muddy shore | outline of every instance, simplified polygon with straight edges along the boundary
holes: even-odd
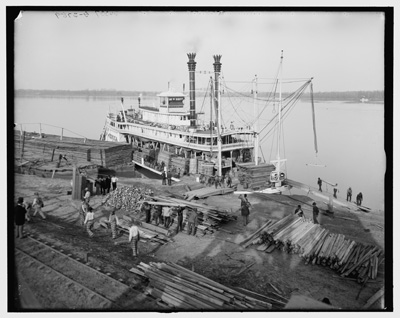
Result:
[[[115,245],[111,238],[110,231],[100,226],[96,231],[94,239],[90,239],[85,231],[79,226],[77,208],[79,201],[73,201],[67,193],[71,188],[70,180],[44,178],[32,175],[15,174],[14,202],[20,196],[32,203],[34,191],[39,191],[45,202],[44,212],[49,216],[43,221],[38,215],[25,225],[25,232],[59,243],[76,255],[90,255],[91,262],[104,267],[116,274],[139,292],[144,288],[146,283],[128,270],[141,262],[168,261],[174,262],[227,286],[244,288],[260,294],[275,292],[271,284],[279,289],[283,298],[288,299],[294,294],[302,295],[318,300],[327,297],[335,308],[345,310],[359,310],[384,284],[384,265],[379,269],[377,279],[362,286],[354,280],[342,278],[332,269],[318,265],[304,264],[304,260],[297,255],[276,250],[269,254],[264,252],[257,251],[255,247],[242,248],[238,243],[255,231],[268,219],[278,220],[293,212],[298,203],[302,202],[306,218],[312,218],[311,206],[312,200],[305,196],[295,196],[277,195],[274,200],[248,196],[252,205],[249,223],[246,227],[242,225],[239,209],[240,201],[237,195],[231,194],[210,197],[196,202],[225,208],[238,217],[237,221],[231,221],[213,234],[190,236],[183,232],[173,236],[173,242],[163,245],[140,243],[140,254],[138,258],[132,257],[129,245],[123,243]],[[336,211],[333,217],[320,213],[320,223],[334,233],[340,233],[356,241],[376,245],[384,249],[384,216],[376,212],[365,213],[357,212]],[[170,187],[161,185],[159,180],[119,178],[118,186],[130,185],[146,187],[152,189],[156,195],[170,193],[180,195],[188,188],[198,187],[194,180],[184,177],[181,182]],[[50,310],[45,304],[51,303],[60,304],[51,308],[64,308],[62,299],[55,299],[54,295],[63,293],[51,293],[41,290],[36,278],[32,275],[24,276],[17,261],[12,263],[27,288],[32,290],[44,310]],[[103,196],[93,196],[92,205],[95,209],[96,220],[109,215],[109,209],[102,205]],[[15,239],[15,235],[9,234],[10,247],[18,246],[21,242]],[[126,309],[136,311],[144,309],[137,303]],[[384,305],[380,302],[376,302],[371,309],[382,309]],[[284,310],[284,304],[275,307],[274,310]],[[253,263],[246,271],[239,274],[240,270]],[[117,241],[127,240],[127,236],[122,235]],[[151,301],[146,309],[152,310]],[[161,311],[155,304],[154,311]],[[14,298],[19,305],[18,294]],[[65,286],[57,286],[62,290]]]

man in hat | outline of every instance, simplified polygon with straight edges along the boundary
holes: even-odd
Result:
[[[85,218],[86,220],[86,215],[89,211],[89,207],[86,201],[83,198],[82,203],[79,213],[80,217],[80,222],[82,227],[84,226]]]
[[[93,209],[88,209],[88,211],[85,218],[84,225],[86,225],[86,229],[88,234],[90,238],[93,237],[94,233],[91,231],[94,224],[94,213]]]
[[[177,208],[177,223],[176,234],[180,231],[184,230],[183,229],[183,208],[179,206]]]
[[[241,214],[243,218],[243,225],[246,226],[247,226],[248,222],[248,217],[250,213],[250,211],[249,209],[251,205],[247,198],[247,194],[244,194],[244,197],[242,194],[238,196],[241,201]]]
[[[193,228],[193,236],[197,235],[196,234],[197,227],[198,223],[198,219],[197,208],[194,208],[193,210],[189,212],[188,217],[188,235],[191,235]]]
[[[164,222],[162,216],[162,206],[160,205],[155,205],[154,207],[153,220],[155,220],[155,223],[158,227],[159,223],[163,224]]]
[[[141,208],[141,213],[142,211],[145,215],[145,221],[146,223],[150,223],[151,221],[151,206],[148,202],[144,202]]]
[[[347,196],[346,200],[351,202],[352,196],[352,190],[350,186],[349,189],[347,191]]]
[[[91,195],[89,189],[86,187],[84,191],[85,191],[84,198],[85,201],[88,205],[90,201],[90,197]]]
[[[113,191],[116,190],[117,186],[117,183],[118,179],[114,174],[112,178],[111,179],[111,180]]]
[[[168,170],[167,175],[168,185],[171,186],[172,182],[172,174],[170,170]]]
[[[134,258],[135,257],[138,255],[138,243],[140,239],[140,236],[138,227],[136,225],[132,225],[129,230],[129,237],[128,242],[131,242],[131,245]]]
[[[318,176],[318,179],[317,183],[319,187],[319,191],[322,192],[322,181]]]
[[[40,197],[38,192],[36,192],[34,193],[35,197],[33,201],[32,206],[34,208],[34,212],[33,216],[36,216],[37,212],[43,219],[46,219],[46,217],[43,212],[42,209],[44,206],[44,204],[42,198]]]
[[[318,219],[319,211],[318,207],[317,207],[315,202],[313,202],[313,223],[315,224],[319,224]]]
[[[17,206],[15,208],[15,222],[17,229],[17,233],[16,237],[19,238],[25,238],[25,236],[23,236],[23,229],[25,221],[26,210],[24,204],[24,199],[21,197],[19,197],[17,202]]]

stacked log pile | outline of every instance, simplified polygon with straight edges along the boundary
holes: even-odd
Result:
[[[262,187],[267,185],[269,181],[270,173],[275,170],[275,166],[270,164],[261,164],[257,165],[251,164],[237,164],[238,168],[238,179],[241,185],[247,185],[248,188],[255,189]]]
[[[147,188],[130,186],[122,186],[124,187],[119,187],[115,190],[109,193],[102,201],[102,205],[107,205],[113,207],[119,207],[127,211],[133,212],[138,210],[140,206],[139,200],[140,201],[148,197],[153,195],[153,191]]]
[[[171,262],[165,263],[159,263],[151,262],[149,265],[142,262],[136,267],[130,270],[149,279],[149,286],[145,289],[145,293],[151,295],[165,303],[172,308],[190,310],[264,310],[271,309],[272,305],[261,295],[252,297],[225,286],[203,276]]]
[[[305,259],[306,264],[316,264],[329,267],[344,276],[349,276],[357,279],[359,283],[364,282],[368,279],[376,279],[379,265],[384,261],[384,253],[382,249],[373,245],[356,242],[350,239],[346,239],[344,235],[333,233],[317,224],[313,224],[311,220],[301,218],[294,215],[290,215],[275,223],[269,222],[257,236],[252,237],[253,240],[247,242],[244,247],[254,244],[261,244],[257,249],[263,251],[270,251],[277,248],[288,253],[297,254]]]

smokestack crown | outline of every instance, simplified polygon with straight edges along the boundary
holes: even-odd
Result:
[[[218,74],[221,70],[221,65],[220,60],[222,56],[220,55],[215,55],[213,56],[214,60],[214,72],[218,72]]]

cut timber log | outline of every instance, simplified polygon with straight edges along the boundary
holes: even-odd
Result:
[[[363,309],[367,309],[371,307],[376,301],[384,296],[384,287],[381,288],[381,289],[372,296],[362,308]]]

